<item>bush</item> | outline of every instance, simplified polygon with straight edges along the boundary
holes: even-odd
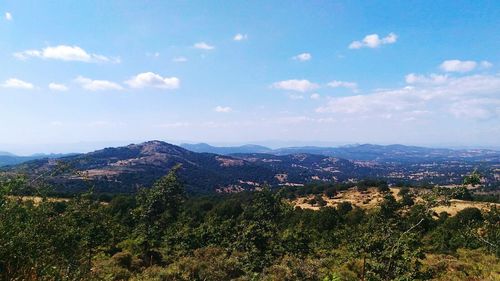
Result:
[[[244,273],[242,260],[243,256],[237,253],[229,253],[223,249],[215,247],[208,247],[195,250],[193,256],[183,257],[168,266],[165,272],[161,271],[167,279],[159,279],[162,280],[184,280],[188,281],[193,280],[220,281],[227,280],[232,280],[236,278],[241,277]]]
[[[131,268],[132,260],[132,256],[130,253],[126,252],[119,252],[112,256],[112,258],[116,264],[124,268],[130,269]]]
[[[380,193],[385,193],[390,192],[389,185],[388,187],[387,183],[381,183],[377,188]]]
[[[261,280],[270,281],[280,281],[305,280],[303,281],[312,280],[320,280],[324,277],[320,270],[321,266],[320,262],[318,260],[306,259],[302,259],[292,256],[286,255],[280,260],[271,266],[265,269],[264,270]]]
[[[485,255],[481,249],[474,250],[458,249],[456,256],[446,255],[428,255],[424,261],[425,269],[433,275],[433,280],[442,281],[479,280],[491,281],[500,280],[500,260],[493,255]]]

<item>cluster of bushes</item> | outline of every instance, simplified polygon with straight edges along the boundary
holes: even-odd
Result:
[[[293,208],[286,200],[290,193],[268,190],[221,195],[187,197],[182,184],[173,171],[147,189],[142,190],[135,196],[118,195],[104,203],[91,193],[82,194],[68,201],[44,200],[38,203],[9,197],[12,191],[25,185],[22,181],[5,181],[0,183],[0,280],[325,280],[425,280],[433,278],[456,278],[447,280],[460,280],[463,275],[480,280],[495,280],[498,274],[500,234],[500,210],[493,208],[487,212],[472,208],[466,209],[451,217],[444,213],[435,219],[427,204],[411,202],[412,192],[402,191],[402,199],[398,201],[387,192],[378,209],[366,211],[345,202],[336,207],[324,207],[316,211]],[[338,191],[350,185],[325,184],[310,188],[321,194],[333,186]],[[445,273],[459,266],[466,273],[451,275]],[[449,257],[444,264],[440,257]]]

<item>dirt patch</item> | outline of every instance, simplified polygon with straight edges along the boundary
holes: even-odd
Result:
[[[216,159],[220,164],[220,166],[225,167],[237,166],[241,166],[244,165],[244,161],[239,159],[234,159],[221,157],[217,156]]]
[[[37,196],[8,196],[9,199],[16,200],[20,200],[24,202],[32,201],[35,205],[36,205],[42,202],[43,201],[43,197]],[[67,202],[71,199],[63,198],[47,197],[49,198],[46,198],[48,202]]]
[[[348,202],[355,206],[367,209],[373,208],[382,202],[384,195],[375,188],[370,188],[366,191],[359,191],[354,188],[347,190],[338,192],[336,196],[332,198],[328,198],[326,195],[322,195],[322,196],[326,203],[326,206],[334,207],[338,205],[343,202]],[[317,206],[313,206],[308,203],[309,200],[315,198],[314,194],[306,197],[301,197],[291,201],[296,207],[300,207],[304,209],[310,209],[317,210],[321,207]],[[391,188],[390,192],[398,201],[401,197],[398,195],[399,189],[395,188]]]
[[[495,203],[479,202],[467,201],[452,199],[454,200],[450,200],[450,205],[448,206],[439,206],[432,208],[432,210],[439,214],[439,213],[444,212],[445,212],[451,215],[455,215],[460,211],[467,208],[471,208],[472,207],[477,208],[483,211],[487,211],[491,209],[493,205],[498,207],[496,208],[500,208],[500,204]]]
[[[370,188],[366,191],[359,191],[355,188],[351,188],[351,189],[339,192],[336,196],[332,198],[322,195],[322,197],[326,203],[326,206],[334,207],[343,202],[348,202],[355,206],[365,209],[371,209],[377,207],[383,200],[383,193],[378,192],[377,188]],[[485,211],[489,210],[493,205],[500,209],[500,204],[496,203],[479,202],[467,201],[452,199],[449,205],[440,205],[431,209],[437,213],[446,212],[451,215],[455,215],[461,210],[472,207]],[[290,201],[295,207],[299,207],[305,209],[320,210],[319,206],[308,204],[309,200],[313,199],[316,195],[308,195],[310,196],[301,197]],[[402,197],[398,195],[400,189],[396,188],[390,188],[390,191],[397,201]],[[417,203],[423,200],[422,198],[417,196],[415,200]]]

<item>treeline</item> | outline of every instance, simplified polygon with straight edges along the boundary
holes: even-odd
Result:
[[[0,183],[0,280],[324,280],[426,280],[434,278],[444,280],[498,280],[499,275],[500,211],[493,206],[487,213],[475,208],[466,209],[451,217],[444,212],[434,219],[430,208],[435,202],[431,195],[425,202],[409,204],[397,200],[388,193],[378,208],[368,211],[344,203],[335,208],[325,207],[317,211],[296,209],[286,202],[290,190],[247,192],[234,194],[188,197],[174,170],[150,187],[142,190],[136,195],[118,195],[105,202],[99,201],[93,192],[81,194],[67,201],[44,198],[41,202],[27,201],[20,197],[11,197],[12,193],[27,186],[24,180],[5,180]],[[333,186],[338,190],[348,185],[326,185],[317,189],[324,192]]]

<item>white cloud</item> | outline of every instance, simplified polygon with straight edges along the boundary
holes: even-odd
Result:
[[[68,87],[63,84],[54,83],[50,83],[49,86],[48,86],[50,90],[57,91],[67,91],[68,89]]]
[[[276,82],[271,85],[272,88],[285,90],[289,90],[301,92],[305,92],[319,88],[319,85],[304,79],[303,80],[291,79],[293,80],[288,80]]]
[[[310,98],[315,100],[320,99],[321,96],[317,93],[314,93],[310,95]]]
[[[299,54],[293,57],[294,60],[303,61],[301,62],[305,61],[309,61],[312,57],[313,56],[309,53],[302,53],[300,54]]]
[[[396,42],[397,40],[397,35],[394,33],[389,33],[386,37],[380,38],[378,34],[371,34],[367,35],[360,41],[354,41],[349,45],[349,49],[359,49],[364,47],[371,48],[377,48],[382,45],[387,44],[392,44]]]
[[[496,96],[500,90],[500,75],[474,75],[456,78],[450,77],[434,84],[431,78],[423,78],[425,83],[417,83],[413,86],[389,90],[374,91],[370,94],[335,98],[331,98],[326,105],[317,108],[316,111],[320,113],[327,113],[373,117],[382,116],[394,118],[407,118],[411,116],[417,118],[417,113],[424,112],[429,112],[433,114],[451,114],[456,117],[483,119],[500,116],[500,99]]]
[[[18,89],[22,89],[29,90],[34,89],[34,85],[28,82],[15,78],[9,78],[11,79],[7,79],[1,86],[5,88]]]
[[[121,61],[117,58],[110,58],[102,55],[90,53],[78,46],[59,45],[52,47],[47,47],[41,50],[27,50],[20,52],[14,53],[15,57],[21,60],[25,60],[31,57],[34,57],[46,59],[52,59],[66,61],[77,61],[91,63],[103,62],[118,63]]]
[[[146,56],[155,58],[159,58],[161,55],[159,52],[149,53],[150,52],[146,53]]]
[[[181,62],[186,62],[189,60],[185,57],[181,56],[177,57],[175,57],[171,60],[174,62],[183,63]]]
[[[481,68],[486,68],[484,69],[492,67],[493,65],[491,62],[487,61],[481,61],[480,64]]]
[[[237,34],[233,37],[234,42],[235,41],[240,41],[247,40],[248,37],[247,34],[243,34],[239,33]]]
[[[204,42],[198,42],[193,45],[194,48],[198,49],[207,50],[211,50],[215,49],[215,46],[210,45]]]
[[[143,88],[150,87],[164,89],[176,89],[180,87],[180,79],[176,77],[163,77],[155,73],[151,72],[144,72],[146,73],[141,73],[124,82],[133,88]]]
[[[344,81],[333,80],[327,84],[329,87],[336,88],[346,88],[352,90],[353,92],[357,92],[358,87],[357,83]]]
[[[449,76],[445,75],[432,74],[425,76],[427,75],[421,75],[413,73],[411,73],[407,75],[406,74],[405,79],[406,83],[411,84],[441,84],[446,82]]]
[[[458,118],[471,119],[488,119],[500,114],[500,99],[484,98],[477,99],[461,100],[460,101],[452,103],[448,111],[453,115]]]
[[[477,62],[473,61],[450,60],[449,60],[445,60],[440,66],[441,69],[446,72],[467,72],[471,71],[475,69],[477,65]]]
[[[5,20],[10,21],[14,20],[13,19],[13,17],[11,13],[10,12],[6,12],[4,18],[5,16]]]
[[[80,76],[75,79],[75,83],[76,82],[81,85],[84,89],[92,91],[113,90],[121,90],[124,88],[118,84],[117,83],[105,80],[94,80]]]
[[[232,112],[232,108],[231,107],[217,106],[214,109],[215,112],[223,113],[227,113]]]

